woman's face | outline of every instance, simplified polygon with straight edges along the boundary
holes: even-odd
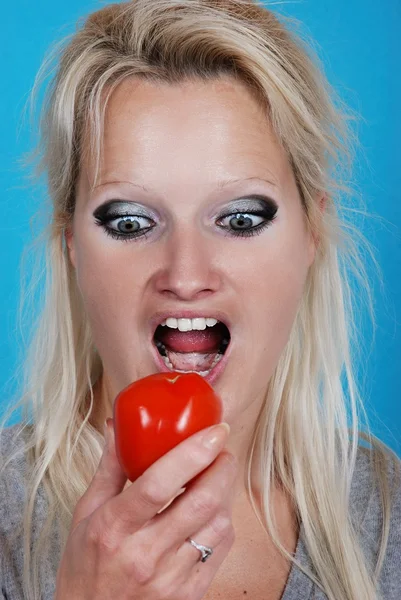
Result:
[[[160,370],[152,340],[156,325],[166,313],[179,317],[191,310],[194,316],[215,317],[230,324],[231,339],[225,367],[212,385],[224,400],[224,420],[231,422],[260,401],[289,336],[315,250],[313,238],[308,231],[297,187],[286,155],[275,139],[264,115],[245,86],[228,78],[207,82],[188,82],[178,85],[157,84],[131,79],[123,82],[111,96],[106,114],[103,157],[98,185],[91,191],[95,165],[86,162],[80,174],[72,230],[66,234],[70,258],[76,270],[77,280],[112,397],[131,382]],[[106,233],[105,227],[126,238],[115,239]],[[147,233],[136,238],[128,237],[136,230]],[[110,218],[99,227],[99,217]]]

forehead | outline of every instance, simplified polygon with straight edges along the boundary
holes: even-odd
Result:
[[[111,93],[107,103],[102,138],[103,145],[97,184],[108,181],[129,181],[134,178],[143,180],[143,185],[166,190],[175,186],[184,186],[188,189],[222,180],[245,177],[267,177],[280,187],[289,175],[290,167],[286,155],[273,132],[265,111],[245,85],[229,77],[208,81],[188,81],[177,84],[147,81],[128,77]],[[89,181],[94,182],[94,169],[93,152],[87,152],[83,165]]]

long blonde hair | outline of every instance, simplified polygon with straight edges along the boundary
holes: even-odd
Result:
[[[52,70],[53,60],[60,60],[43,106],[38,173],[46,173],[53,212],[42,237],[36,239],[37,248],[45,240],[45,262],[36,268],[29,287],[21,296],[20,313],[44,282],[43,300],[21,370],[23,389],[21,400],[10,409],[23,408],[23,419],[17,433],[26,433],[26,455],[30,465],[23,522],[24,542],[23,590],[26,600],[41,598],[40,565],[55,518],[59,519],[62,547],[66,541],[74,507],[89,485],[102,455],[103,433],[92,427],[93,387],[102,373],[102,363],[93,343],[63,235],[74,214],[75,187],[82,157],[85,124],[90,123],[89,150],[99,163],[105,106],[111,93],[128,75],[172,84],[196,77],[207,81],[225,74],[245,83],[263,107],[290,160],[309,225],[319,237],[319,246],[289,340],[269,383],[248,459],[248,493],[257,512],[249,482],[252,456],[258,440],[263,464],[263,514],[257,515],[282,552],[291,560],[295,560],[281,547],[269,501],[271,486],[278,480],[295,501],[315,573],[308,573],[332,600],[377,600],[376,586],[388,538],[390,497],[382,463],[392,454],[370,434],[354,372],[360,341],[356,335],[356,319],[350,281],[355,279],[361,292],[370,290],[359,244],[361,237],[348,220],[344,202],[352,159],[353,135],[341,103],[325,79],[322,65],[310,46],[263,5],[244,0],[137,0],[107,6],[89,16],[77,31],[56,47],[40,69],[33,92]],[[350,518],[349,495],[363,423],[378,472],[383,501],[383,533],[375,574],[369,571]],[[46,524],[32,553],[30,546],[34,501],[40,484],[45,487],[49,505]],[[326,208],[320,221],[315,198],[322,189],[326,195]],[[32,320],[32,307],[26,319]]]

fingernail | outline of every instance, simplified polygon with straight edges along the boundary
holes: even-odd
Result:
[[[227,438],[230,431],[230,426],[226,423],[222,423],[209,430],[205,435],[202,440],[204,446],[209,449],[214,449],[224,444]]]

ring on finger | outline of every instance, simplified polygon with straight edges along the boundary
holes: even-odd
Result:
[[[206,561],[213,553],[213,549],[210,547],[200,544],[196,542],[191,538],[190,537],[186,539],[192,545],[198,550],[199,550],[201,554],[199,558],[200,562],[206,562]]]

